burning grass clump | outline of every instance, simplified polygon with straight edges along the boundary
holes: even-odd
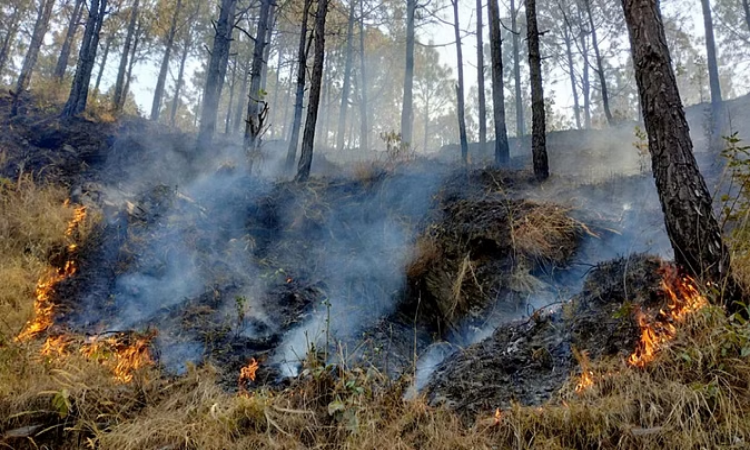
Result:
[[[75,207],[65,202],[67,193],[64,188],[49,185],[43,186],[38,185],[29,177],[23,177],[14,182],[6,179],[0,179],[0,253],[4,256],[0,262],[0,316],[4,318],[0,323],[0,343],[10,340],[20,332],[26,322],[33,319],[34,309],[34,300],[39,287],[37,283],[43,283],[47,275],[57,270],[50,267],[50,261],[57,261],[63,266],[68,246],[73,242],[66,230],[75,213]],[[79,232],[85,235],[90,228],[84,224]]]

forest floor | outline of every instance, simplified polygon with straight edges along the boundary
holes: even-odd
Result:
[[[709,304],[719,295],[674,272],[650,173],[638,172],[573,179],[560,176],[538,186],[528,172],[475,167],[465,170],[428,158],[338,168],[326,162],[306,185],[249,175],[233,142],[219,138],[210,155],[196,155],[192,137],[137,118],[57,120],[54,108],[26,98],[23,115],[9,119],[7,98],[0,98],[0,251],[0,447],[57,449],[410,448],[748,448],[750,438],[750,324]]]

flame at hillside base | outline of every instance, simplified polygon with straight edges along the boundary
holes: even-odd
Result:
[[[247,392],[247,386],[248,382],[254,382],[256,378],[256,373],[259,367],[259,364],[255,358],[250,358],[247,365],[241,368],[239,377],[238,378],[238,386],[241,394]]]
[[[150,349],[151,342],[156,335],[155,331],[148,334],[137,336],[133,335],[127,336],[94,337],[90,339],[80,348],[80,352],[90,359],[99,361],[110,369],[118,382],[128,383],[133,380],[135,372],[143,368],[154,364]]]
[[[675,338],[677,330],[674,323],[681,323],[691,314],[708,305],[708,301],[704,295],[700,293],[694,280],[687,276],[681,276],[677,274],[676,269],[669,267],[665,271],[661,284],[662,290],[668,297],[667,310],[661,309],[652,320],[640,308],[635,311],[636,319],[641,332],[641,336],[636,348],[628,359],[628,364],[635,367],[642,367],[654,360],[659,350]]]
[[[34,318],[28,322],[24,328],[15,339],[20,343],[32,339],[48,329],[52,324],[55,306],[52,300],[52,294],[56,285],[62,281],[74,275],[77,271],[77,267],[74,257],[79,245],[73,242],[66,247],[66,251],[68,259],[62,268],[51,269],[39,279],[35,291]],[[87,210],[85,206],[77,206],[73,212],[73,218],[69,221],[65,233],[65,237],[72,238],[79,226],[85,219],[87,215]],[[65,200],[63,207],[69,207],[69,200]]]
[[[142,368],[154,365],[150,349],[151,342],[156,336],[156,331],[144,335],[130,334],[121,334],[114,336],[96,336],[83,339],[70,335],[65,334],[47,337],[41,349],[41,355],[52,358],[63,359],[72,353],[71,347],[77,347],[80,354],[84,355],[87,359],[96,361],[110,369],[116,381],[124,384],[132,381],[136,371]]]

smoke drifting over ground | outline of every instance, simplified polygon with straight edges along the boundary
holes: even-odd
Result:
[[[356,176],[315,178],[304,186],[284,181],[279,148],[267,147],[260,173],[249,174],[244,153],[237,146],[218,141],[214,150],[195,156],[188,144],[176,136],[157,139],[131,133],[116,143],[105,172],[111,174],[109,185],[99,188],[97,202],[103,205],[106,227],[93,243],[78,302],[66,319],[70,327],[87,332],[157,329],[159,362],[172,371],[182,372],[188,362],[212,361],[232,372],[251,357],[260,358],[267,382],[297,373],[310,345],[346,359],[379,366],[391,375],[417,371],[416,388],[423,386],[434,367],[454,351],[488,337],[498,325],[529,315],[536,309],[571,298],[580,288],[586,272],[596,263],[638,251],[671,256],[652,178],[641,166],[631,138],[605,147],[606,152],[622,152],[619,164],[582,174],[582,160],[612,161],[591,143],[568,155],[551,148],[554,178],[542,186],[532,185],[522,174],[495,181],[493,172],[472,169],[469,173],[427,158],[388,172],[370,164]],[[473,305],[448,323],[427,309],[430,301],[407,274],[421,256],[417,241],[447,226],[451,208],[456,202],[497,203],[529,201],[571,208],[567,214],[585,227],[568,261],[549,263],[540,260],[521,271],[512,253],[481,270],[480,265],[499,255],[480,241],[463,243],[474,247],[463,256],[442,254],[450,277],[466,258],[465,283],[481,285],[486,274],[505,280],[476,291]],[[575,148],[575,136],[557,140]],[[513,164],[526,165],[525,157],[517,156]],[[454,223],[456,230],[475,225]]]

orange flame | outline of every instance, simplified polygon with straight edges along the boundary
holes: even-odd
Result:
[[[581,375],[575,389],[576,394],[580,394],[594,384],[594,373],[590,369],[591,365],[588,352],[584,350],[579,350],[573,346],[572,351],[575,358],[579,363],[581,367]]]
[[[67,352],[67,348],[70,344],[70,337],[63,335],[57,336],[51,336],[46,339],[42,347],[41,354],[45,356],[50,356],[63,357]]]
[[[494,425],[500,425],[503,417],[503,413],[500,408],[496,408],[496,410],[494,414]]]
[[[240,373],[238,380],[238,384],[241,392],[246,392],[246,387],[248,382],[254,382],[256,378],[256,373],[259,367],[259,363],[257,362],[255,358],[251,358],[246,366],[241,368]]]
[[[592,371],[588,370],[584,370],[581,375],[579,381],[576,385],[575,392],[579,394],[594,385],[594,375]]]
[[[686,276],[678,276],[675,269],[668,267],[661,283],[662,290],[669,298],[667,310],[660,310],[652,320],[640,308],[635,311],[636,320],[641,331],[641,338],[635,350],[628,359],[629,364],[636,367],[642,367],[654,360],[658,351],[675,337],[676,333],[675,323],[683,322],[689,315],[708,305],[708,300],[700,293],[694,280]]]
[[[149,348],[151,340],[155,337],[155,332],[135,338],[131,343],[123,337],[109,337],[105,338],[95,337],[81,347],[80,352],[90,359],[94,359],[111,369],[116,380],[122,383],[128,383],[133,380],[135,372],[140,369],[154,364]]]
[[[37,284],[35,292],[36,299],[34,305],[34,319],[29,321],[16,338],[16,341],[27,341],[37,336],[48,329],[53,324],[54,304],[52,300],[52,294],[56,285],[75,274],[77,270],[76,262],[73,258],[78,246],[74,243],[70,243],[67,248],[68,259],[62,268],[50,271],[41,277]],[[65,236],[72,237],[80,224],[86,217],[86,206],[80,206],[74,209],[73,216],[66,229]],[[65,208],[70,204],[67,199],[64,204]]]

